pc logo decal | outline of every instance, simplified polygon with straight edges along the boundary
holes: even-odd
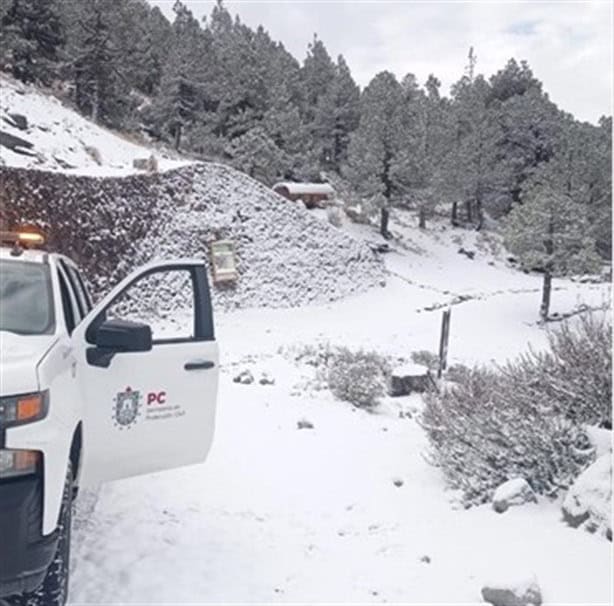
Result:
[[[119,392],[114,399],[114,411],[113,420],[115,424],[119,429],[130,428],[137,420],[140,414],[141,396],[139,391],[135,391],[128,387],[123,392]]]

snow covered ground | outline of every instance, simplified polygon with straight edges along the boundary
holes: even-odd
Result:
[[[320,602],[456,604],[480,603],[480,589],[486,581],[537,577],[546,604],[612,604],[612,544],[599,537],[567,527],[561,520],[560,503],[544,500],[497,514],[488,505],[464,511],[444,485],[438,470],[425,463],[426,437],[416,421],[421,405],[420,397],[385,399],[374,414],[359,410],[314,387],[314,368],[295,362],[292,348],[321,343],[369,348],[408,361],[411,351],[437,348],[442,306],[460,295],[475,297],[452,307],[450,362],[501,362],[532,345],[538,349],[546,344],[545,331],[536,324],[541,278],[513,270],[473,234],[437,226],[434,235],[413,229],[409,215],[400,213],[392,226],[399,239],[385,259],[390,273],[385,285],[331,304],[290,309],[250,309],[217,314],[217,334],[223,356],[216,436],[211,455],[204,465],[103,485],[93,511],[87,507],[76,522],[71,600],[74,604],[258,602]],[[552,311],[567,312],[582,304],[598,307],[608,301],[609,285],[556,280]],[[251,369],[257,381],[250,385],[235,384],[231,379],[243,369]],[[275,386],[257,383],[262,371],[275,377]],[[376,239],[366,228],[351,227],[358,236]],[[457,247],[477,251],[473,260],[457,252]],[[298,429],[297,422],[306,419],[314,428]]]
[[[1,75],[0,80],[0,132],[21,139],[31,145],[18,147],[19,153],[5,146],[0,146],[0,165],[96,176],[120,176],[139,172],[133,165],[133,160],[148,158],[152,153],[151,149],[135,143],[120,135],[93,123],[39,88],[18,82],[6,75]],[[185,165],[188,161],[173,157],[167,152],[153,151],[157,158],[159,170],[167,170]],[[27,126],[24,130],[15,125],[15,120],[10,114],[18,114],[26,118]]]

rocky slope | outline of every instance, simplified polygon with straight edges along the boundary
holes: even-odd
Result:
[[[161,173],[111,177],[79,176],[56,172],[37,171],[5,166],[0,168],[0,210],[7,223],[32,222],[43,224],[49,233],[49,248],[67,253],[84,268],[97,295],[102,293],[135,266],[150,259],[186,256],[208,257],[208,242],[217,237],[235,240],[240,278],[235,288],[214,291],[216,304],[225,308],[261,306],[283,307],[331,301],[379,284],[384,280],[383,263],[365,244],[312,215],[299,204],[289,202],[249,177],[226,166],[215,164],[193,164]]]

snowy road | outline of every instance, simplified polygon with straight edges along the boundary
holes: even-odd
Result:
[[[436,473],[422,459],[424,436],[413,419],[399,418],[394,408],[373,416],[328,399],[288,398],[285,386],[234,385],[227,376],[222,385],[219,424],[215,448],[206,465],[105,486],[88,531],[78,542],[72,599],[76,603],[270,602],[277,601],[475,602],[479,597],[480,581],[495,576],[502,567],[535,571],[550,602],[604,603],[609,595],[609,543],[561,525],[556,505],[531,506],[500,516],[486,506],[467,512],[454,509]],[[306,416],[315,426],[313,430],[298,430],[295,422]],[[399,488],[392,482],[399,479],[405,482]],[[580,561],[592,564],[580,569]]]
[[[536,574],[547,604],[611,604],[611,543],[562,524],[559,505],[545,500],[498,515],[489,506],[459,510],[436,470],[424,461],[426,439],[416,420],[398,414],[420,408],[420,399],[386,400],[376,414],[369,414],[306,386],[314,370],[297,365],[279,349],[290,345],[322,342],[374,349],[399,357],[419,349],[435,350],[441,313],[415,311],[446,299],[444,295],[391,276],[387,286],[328,306],[283,310],[243,310],[216,318],[223,359],[216,436],[210,459],[203,465],[103,486],[94,512],[77,526],[71,599],[73,604],[259,602],[385,602],[463,604],[479,602],[481,585],[488,579]],[[448,264],[450,290],[466,292],[508,291],[454,307],[450,350],[452,361],[502,361],[526,349],[528,343],[541,348],[547,339],[536,323],[539,278],[493,267],[483,272],[461,258],[456,269]],[[553,307],[566,312],[580,302],[599,306],[607,295],[607,286],[568,284],[554,294]],[[438,288],[444,280],[435,268],[397,264],[397,272],[429,274],[430,284]],[[235,385],[231,377],[249,367],[257,378],[253,385]],[[258,375],[265,370],[277,380],[274,386],[258,385]],[[303,417],[313,423],[314,429],[296,429]]]

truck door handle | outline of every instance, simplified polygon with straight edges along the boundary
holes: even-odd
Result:
[[[184,369],[188,371],[192,370],[205,369],[210,369],[214,367],[215,363],[209,360],[192,360],[185,363]]]

